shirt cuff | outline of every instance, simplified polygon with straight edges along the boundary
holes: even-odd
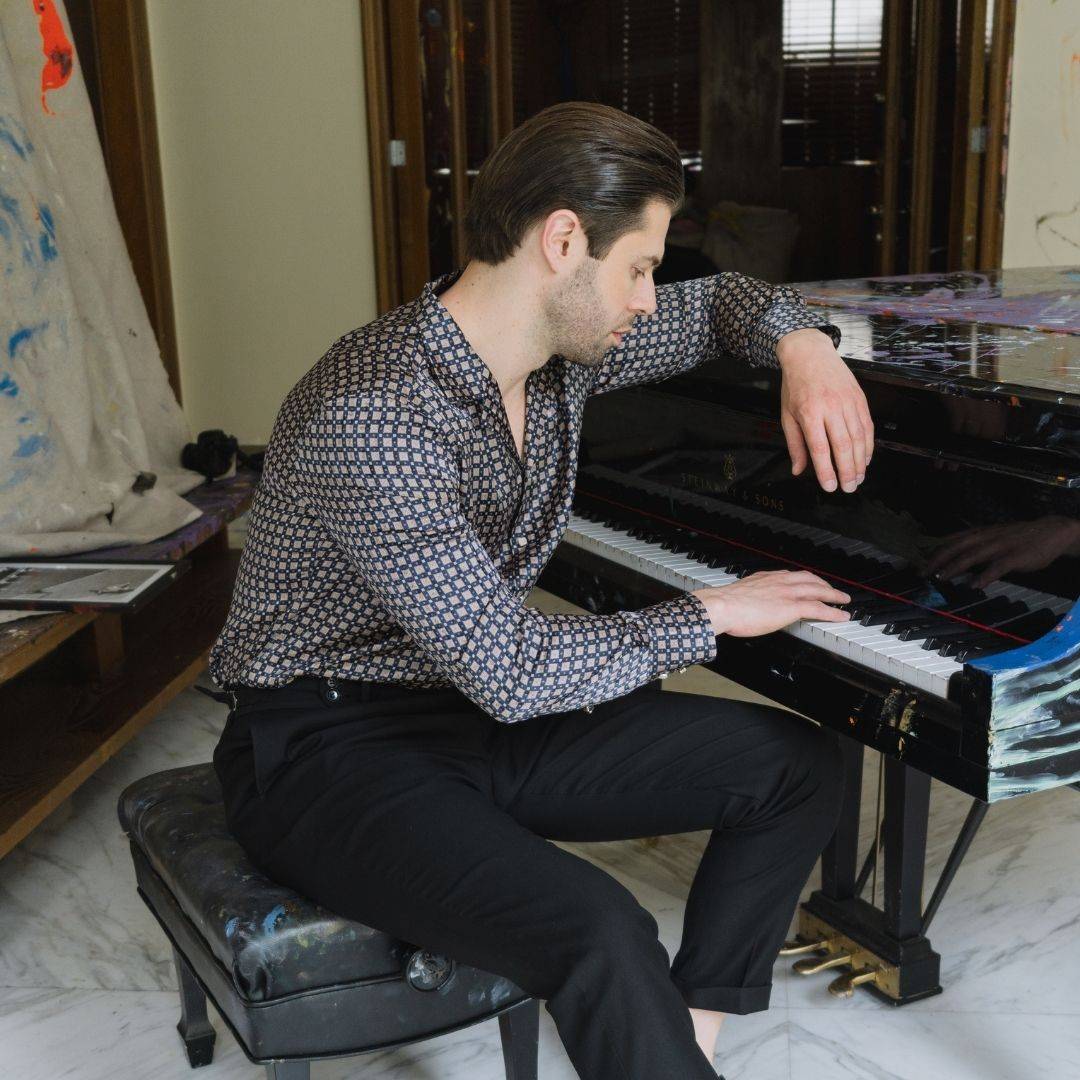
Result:
[[[749,335],[749,355],[751,363],[758,366],[779,367],[776,352],[777,343],[786,334],[797,329],[812,328],[820,330],[831,338],[835,348],[839,348],[841,337],[840,329],[804,305],[787,301],[780,301],[773,304],[756,322]]]
[[[689,592],[677,597],[636,611],[622,612],[623,616],[641,626],[649,635],[653,643],[655,664],[653,678],[666,676],[671,670],[709,661],[715,657],[717,650],[716,636],[707,608],[699,598]]]

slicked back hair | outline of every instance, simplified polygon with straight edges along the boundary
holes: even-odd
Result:
[[[684,199],[683,169],[676,144],[657,128],[618,109],[593,102],[563,102],[540,111],[509,133],[483,163],[472,187],[465,220],[467,258],[494,265],[508,259],[520,245],[527,231],[557,209],[570,209],[580,218],[592,258],[603,259],[621,236],[643,225],[645,206],[654,199],[668,203],[674,213]]]

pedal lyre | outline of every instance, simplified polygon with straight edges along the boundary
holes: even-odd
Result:
[[[899,972],[896,966],[890,964],[860,943],[832,927],[822,919],[802,909],[796,939],[785,944],[779,955],[786,957],[802,957],[793,964],[794,972],[806,976],[842,967],[851,969],[835,977],[828,986],[830,994],[839,997],[851,997],[856,987],[866,984],[895,1001],[899,996]]]

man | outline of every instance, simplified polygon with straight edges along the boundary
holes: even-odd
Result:
[[[855,490],[872,455],[872,426],[861,391],[836,351],[839,333],[803,307],[796,292],[731,273],[653,289],[671,213],[684,196],[676,145],[653,127],[604,105],[569,103],[548,108],[510,133],[476,177],[467,222],[469,264],[426,287],[418,299],[339,339],[288,395],[273,429],[228,619],[210,660],[213,677],[236,696],[216,757],[231,830],[267,874],[345,916],[507,978],[546,1003],[574,1066],[585,1080],[715,1077],[711,1062],[721,1016],[767,1008],[772,967],[802,887],[835,825],[840,783],[835,740],[819,729],[781,710],[705,696],[659,692],[667,671],[713,658],[718,633],[756,636],[800,619],[843,620],[846,596],[810,573],[770,572],[614,615],[542,614],[523,603],[563,533],[570,511],[582,410],[590,394],[683,371],[722,351],[783,369],[783,421],[796,473],[811,461],[825,489]],[[605,840],[713,828],[688,900],[682,944],[671,968],[652,916],[613,878],[549,840]]]

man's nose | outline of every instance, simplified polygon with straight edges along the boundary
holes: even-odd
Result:
[[[650,274],[643,278],[633,298],[631,306],[633,310],[647,316],[656,311],[655,287]]]

